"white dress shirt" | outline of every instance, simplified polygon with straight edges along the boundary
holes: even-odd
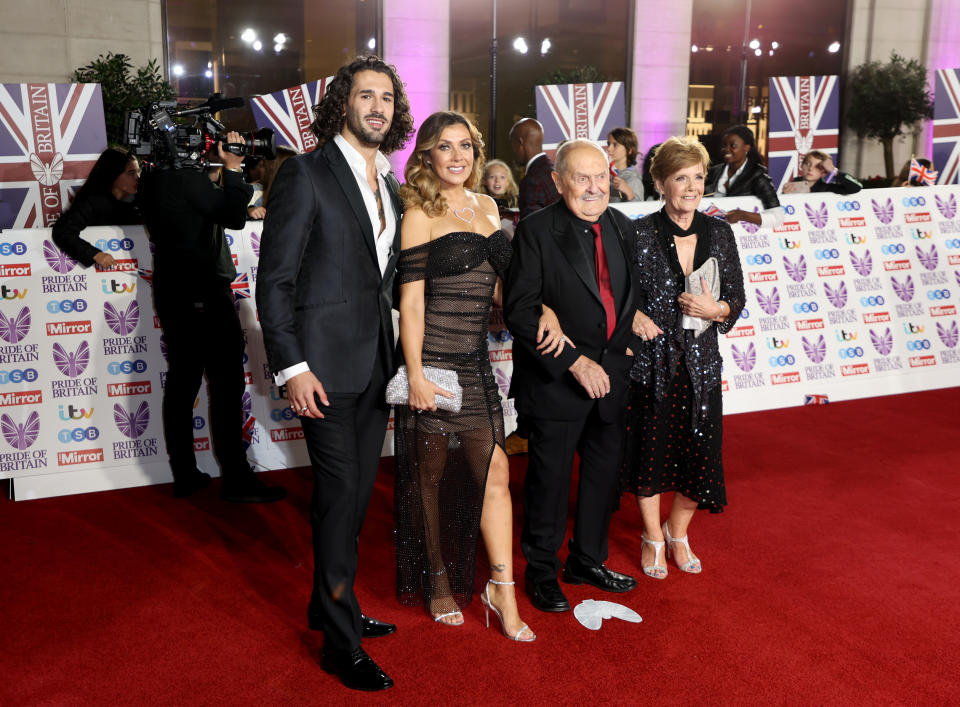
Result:
[[[366,158],[357,151],[341,134],[334,136],[333,141],[345,158],[352,172],[364,201],[374,236],[379,268],[382,276],[384,274],[391,252],[397,227],[397,220],[384,176],[390,171],[390,164],[387,158],[378,151],[375,158],[375,166],[384,214],[385,227],[382,232],[378,232],[380,228],[380,218],[375,195],[367,180],[367,167]],[[310,370],[308,364],[304,361],[284,369],[273,376],[278,387],[283,385],[293,377]]]

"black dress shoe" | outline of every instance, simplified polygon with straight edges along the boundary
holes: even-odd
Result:
[[[525,588],[535,608],[547,612],[562,612],[571,610],[570,604],[560,588],[558,581],[554,579],[536,583],[527,582]]]
[[[287,493],[285,488],[277,486],[270,487],[264,483],[252,472],[240,474],[238,478],[227,478],[222,481],[220,492],[221,499],[232,502],[243,503],[266,503],[278,501],[286,497]]]
[[[360,646],[352,651],[336,651],[324,649],[321,662],[322,669],[331,674],[336,674],[344,685],[351,689],[365,691],[378,691],[388,689],[394,685],[393,680],[385,674],[372,658]]]
[[[190,496],[197,491],[209,487],[212,478],[207,474],[197,469],[192,470],[187,472],[174,474],[174,497],[179,498],[185,498]]]
[[[361,614],[361,634],[362,638],[373,638],[382,637],[396,632],[396,625],[380,621],[380,620]],[[322,615],[312,607],[308,605],[308,625],[311,630],[319,631],[323,630]]]
[[[586,583],[608,592],[621,593],[629,591],[636,586],[636,581],[633,577],[610,570],[603,565],[587,566],[569,557],[562,573],[562,578],[565,583],[572,584],[581,584]]]

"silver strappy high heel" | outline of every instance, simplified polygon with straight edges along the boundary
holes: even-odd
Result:
[[[503,582],[490,579],[487,584],[480,598],[485,610],[486,623],[486,627],[489,628],[489,613],[491,609],[500,620],[503,634],[508,638],[514,641],[523,642],[531,642],[535,640],[536,636],[525,623],[513,636],[509,634],[506,629],[502,614],[490,600],[488,590],[489,584],[514,586],[516,582]],[[521,638],[520,636],[525,630],[530,631],[531,638]]]

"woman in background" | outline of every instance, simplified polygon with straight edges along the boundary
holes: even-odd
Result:
[[[62,251],[86,267],[95,264],[108,270],[116,264],[114,258],[80,237],[81,231],[88,226],[140,224],[142,220],[140,213],[134,202],[139,183],[140,169],[136,156],[116,148],[108,148],[98,158],[86,180],[77,193],[69,209],[60,216],[52,230],[53,241]]]
[[[637,170],[633,169],[637,162],[638,150],[638,144],[637,137],[633,130],[627,127],[619,127],[611,131],[607,138],[606,151],[611,162],[611,187],[609,199],[611,203],[635,201],[643,201],[644,195],[642,176]]]
[[[729,223],[735,223],[742,220],[762,227],[775,227],[782,224],[784,216],[774,185],[765,168],[758,153],[753,132],[745,124],[728,128],[721,138],[722,153],[724,162],[710,168],[706,179],[705,194],[720,197],[753,196],[760,200],[764,211],[757,213],[735,208],[725,213],[725,220]]]

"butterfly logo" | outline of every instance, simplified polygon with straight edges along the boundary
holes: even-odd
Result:
[[[77,265],[77,261],[68,256],[59,249],[50,241],[44,239],[42,247],[42,253],[48,265],[56,272],[60,274],[65,274],[71,271]]]
[[[949,327],[946,326],[940,323],[937,324],[937,332],[942,342],[949,348],[953,348],[957,346],[958,340],[960,337],[960,330],[956,321],[955,320],[951,322]]]
[[[766,314],[771,316],[776,314],[780,306],[780,296],[777,288],[775,286],[768,297],[759,289],[755,290],[756,296],[761,308]]]
[[[870,331],[870,336],[871,342],[879,354],[885,356],[889,355],[891,353],[893,346],[893,337],[891,329],[887,327],[885,332],[881,335],[876,333],[872,328]]]
[[[855,253],[851,251],[850,256],[853,266],[860,276],[866,277],[871,273],[873,264],[872,257],[869,251],[866,251],[863,257],[858,257]]]
[[[511,381],[509,376],[506,375],[503,370],[497,368],[495,375],[498,386],[504,397],[509,397],[509,390]]]
[[[888,197],[885,204],[880,204],[875,200],[871,199],[872,207],[875,215],[882,224],[886,225],[892,223],[894,216],[894,205],[891,199]]]
[[[925,252],[920,246],[915,246],[915,250],[920,263],[928,270],[936,270],[938,263],[938,254],[935,245],[931,245],[931,248],[929,252]]]
[[[140,312],[140,308],[138,302],[134,300],[124,309],[121,305],[119,309],[109,302],[104,303],[104,316],[107,324],[114,333],[122,336],[126,336],[133,332],[139,322]]]
[[[163,356],[165,361],[168,361],[168,357],[166,341],[161,333],[160,342],[160,351]]]
[[[82,374],[85,370],[90,360],[90,349],[89,344],[83,340],[75,352],[68,352],[58,343],[54,343],[52,348],[54,363],[63,375],[75,378]]]
[[[942,198],[938,195],[936,197],[936,203],[939,210],[945,219],[952,219],[956,215],[957,207],[956,198],[954,194],[950,194],[948,197]]]
[[[251,247],[258,260],[260,256],[260,248],[261,236],[255,232],[251,232]]]
[[[914,284],[911,276],[907,275],[906,280],[901,284],[894,275],[891,277],[892,285],[895,292],[900,299],[905,302],[909,302],[912,298],[915,290]]]
[[[784,266],[789,277],[796,282],[802,282],[805,278],[807,271],[807,264],[804,255],[801,254],[795,264],[787,257],[783,255]]]
[[[802,346],[804,351],[807,356],[813,363],[818,364],[822,362],[826,356],[826,341],[822,333],[816,341],[811,341],[804,337],[802,339]]]
[[[149,407],[147,401],[142,401],[136,411],[129,413],[124,410],[119,403],[114,405],[114,421],[119,431],[125,436],[131,439],[139,438],[145,431],[148,425],[150,418]]]
[[[245,391],[242,396],[241,404],[243,419],[245,421],[249,418],[252,413],[252,398],[249,392]]]
[[[744,229],[747,233],[754,234],[759,230],[759,226],[744,220],[740,220],[739,223]],[[755,213],[759,213],[759,208],[755,206],[753,210]]]
[[[750,342],[746,349],[741,352],[736,345],[732,345],[731,349],[736,365],[745,372],[750,372],[755,366],[757,358],[757,353],[753,342]]]
[[[24,339],[28,334],[30,329],[31,319],[29,307],[25,307],[20,310],[17,316],[8,318],[0,311],[0,338],[10,344],[15,344]]]
[[[15,423],[9,415],[5,414],[0,415],[0,429],[6,441],[16,450],[23,451],[30,447],[37,439],[39,435],[39,415],[37,411],[32,411],[28,417],[25,423]]]
[[[848,294],[845,282],[841,281],[835,289],[828,283],[824,283],[825,292],[828,299],[835,308],[840,309],[846,305],[848,297]]]
[[[48,187],[56,185],[63,176],[64,162],[62,154],[58,152],[54,156],[49,163],[45,163],[35,154],[30,154],[30,160],[31,170],[34,176],[41,185]]]
[[[826,227],[828,221],[829,215],[828,209],[824,201],[822,202],[819,208],[812,208],[809,204],[805,204],[805,212],[808,219],[815,228],[822,229]]]

